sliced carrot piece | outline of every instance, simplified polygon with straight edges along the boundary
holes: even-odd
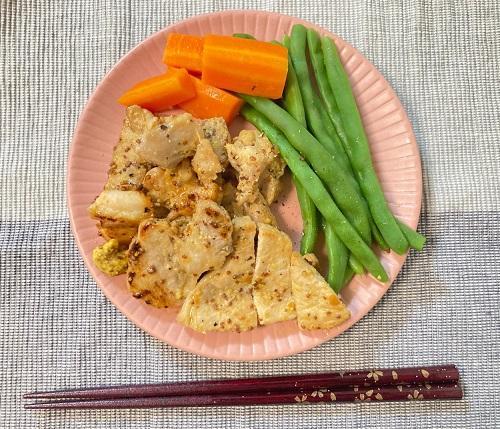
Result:
[[[122,105],[128,106],[136,104],[153,112],[160,112],[168,109],[175,105],[195,97],[196,93],[193,81],[185,69],[175,69],[171,68],[165,74],[148,79],[137,84],[130,89],[121,96],[118,101]]]
[[[196,96],[189,100],[179,103],[178,107],[198,118],[202,119],[206,119],[214,117],[223,117],[228,125],[238,113],[243,104],[243,100],[223,90],[207,84],[195,77],[191,76],[193,82],[196,90]]]
[[[176,33],[170,33],[167,38],[167,43],[163,55],[163,62],[169,66],[185,68],[190,71],[200,73],[202,69],[202,55],[204,43],[203,37]]]
[[[202,71],[202,81],[213,86],[247,94],[276,99],[281,97],[285,85],[288,68],[288,53],[285,47],[265,42],[228,36],[206,35],[204,41]]]

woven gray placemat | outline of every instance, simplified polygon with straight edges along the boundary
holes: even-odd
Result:
[[[500,269],[500,205],[497,192],[500,179],[500,74],[500,6],[495,0],[478,2],[448,1],[229,1],[216,0],[184,1],[98,1],[0,0],[0,363],[0,428],[311,428],[315,427],[410,428],[491,428],[500,426],[500,385],[497,375],[500,339],[499,287]],[[88,273],[78,253],[69,228],[65,197],[66,160],[72,132],[84,103],[101,78],[120,57],[149,34],[187,16],[229,8],[267,9],[297,16],[326,27],[352,43],[377,66],[396,90],[412,121],[423,160],[425,197],[420,229],[430,238],[423,253],[411,254],[397,281],[375,309],[345,334],[321,347],[294,357],[267,362],[245,363],[219,362],[183,353],[148,336],[127,321],[103,296]],[[22,409],[22,392],[55,387],[267,375],[338,369],[447,363],[459,365],[465,385],[465,400],[457,402],[330,406],[322,405],[205,409],[48,413],[27,412]]]

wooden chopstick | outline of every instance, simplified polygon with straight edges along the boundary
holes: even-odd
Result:
[[[251,393],[299,390],[312,392],[321,389],[337,389],[349,386],[375,387],[382,386],[432,383],[437,384],[456,384],[459,380],[459,372],[455,365],[438,366],[369,370],[300,375],[257,378],[213,380],[193,382],[131,385],[39,392],[31,393],[24,395],[24,399],[81,399],[102,400],[140,398],[180,396],[192,396],[242,394],[246,395]]]
[[[462,389],[456,384],[426,384],[424,385],[390,385],[378,387],[342,387],[338,389],[322,389],[310,391],[298,391],[294,389],[290,391],[279,391],[244,394],[234,394],[152,397],[88,400],[66,400],[29,404],[24,407],[30,409],[120,409],[185,407],[220,406],[241,406],[333,402],[355,402],[360,401],[371,402],[394,401],[454,399],[461,399],[463,395]]]

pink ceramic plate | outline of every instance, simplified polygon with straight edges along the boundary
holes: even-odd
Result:
[[[259,328],[247,333],[213,333],[202,335],[176,323],[174,310],[156,309],[133,297],[127,290],[125,276],[108,277],[94,267],[91,256],[92,249],[101,242],[95,224],[87,215],[87,208],[102,189],[105,182],[113,147],[117,142],[124,115],[124,108],[115,102],[122,92],[140,80],[163,72],[165,68],[161,61],[166,35],[171,31],[203,35],[208,33],[231,34],[237,32],[251,33],[258,39],[269,41],[280,38],[296,23],[302,23],[334,38],[352,83],[369,139],[376,168],[390,206],[395,215],[413,227],[417,225],[421,206],[422,186],[420,159],[414,135],[406,114],[394,92],[378,71],[358,51],[335,35],[310,23],[281,14],[251,11],[229,11],[194,17],[171,26],[151,36],[126,55],[104,78],[91,97],[79,120],[71,147],[68,172],[68,200],[73,231],[82,255],[88,268],[105,294],[130,320],[150,334],[178,348],[207,357],[230,360],[258,360],[276,358],[304,351],[335,337],[350,327],[373,308],[387,290],[403,265],[405,257],[390,253],[381,255],[382,262],[390,277],[390,282],[383,285],[366,276],[357,276],[341,293],[352,314],[351,319],[335,329],[324,331],[301,332],[294,321]],[[282,228],[288,232],[297,244],[301,230],[301,218],[293,189],[289,185],[281,200],[275,207]],[[238,120],[231,128],[234,133],[245,124]]]

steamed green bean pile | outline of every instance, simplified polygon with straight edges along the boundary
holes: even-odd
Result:
[[[411,247],[420,251],[425,243],[425,237],[395,218],[389,208],[373,166],[367,138],[353,93],[334,41],[328,37],[322,37],[315,31],[298,24],[293,26],[290,36],[284,36],[283,44],[289,50],[289,64],[286,85],[282,99],[278,102],[258,97],[240,94],[246,104],[240,112],[243,116],[265,134],[278,149],[290,169],[295,185],[303,219],[303,235],[301,243],[301,253],[306,254],[314,251],[317,236],[321,229],[324,233],[329,266],[327,280],[331,287],[337,292],[356,274],[362,274],[366,270],[378,280],[385,283],[389,277],[371,247],[374,243],[384,251],[392,250],[402,255]]]

